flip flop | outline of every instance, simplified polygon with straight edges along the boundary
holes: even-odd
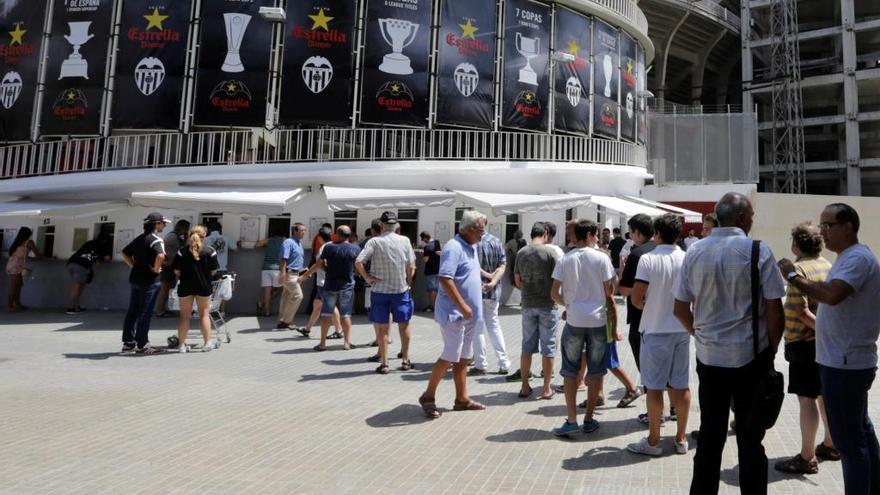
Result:
[[[339,339],[343,337],[343,334],[340,332],[335,332],[327,336],[328,339]]]
[[[455,402],[453,408],[454,411],[472,411],[485,410],[486,406],[484,404],[471,400],[464,402]]]
[[[550,391],[552,392],[548,395],[543,395],[543,394],[537,399],[540,400],[550,400],[555,396],[555,392],[554,391]]]
[[[322,347],[321,345],[317,345],[313,347],[313,349],[314,351],[319,352],[325,351],[327,350],[326,347]]]
[[[530,397],[533,391],[533,390],[530,386],[527,392],[522,391],[522,390],[518,393],[518,397],[521,398],[526,398]]]
[[[442,413],[437,407],[434,399],[428,399],[423,396],[419,398],[419,402],[426,417],[432,419],[436,419],[440,417]]]

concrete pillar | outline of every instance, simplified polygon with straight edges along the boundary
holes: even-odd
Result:
[[[842,29],[844,79],[843,84],[844,96],[846,155],[846,189],[848,195],[861,196],[860,143],[858,113],[858,87],[855,74],[857,62],[856,39],[854,28],[855,18],[853,0],[840,0]]]
[[[743,0],[741,4],[741,57],[742,61],[741,66],[742,88],[743,94],[742,99],[742,103],[744,111],[752,111],[754,102],[751,90],[752,81],[754,76],[753,71],[753,62],[751,46],[752,31],[751,28],[751,9],[749,0]]]

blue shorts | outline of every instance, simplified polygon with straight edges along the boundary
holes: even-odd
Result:
[[[319,294],[322,305],[321,312],[321,316],[332,316],[334,307],[338,304],[340,316],[344,318],[351,316],[353,311],[353,301],[354,293],[353,286],[349,288],[336,291],[328,290],[321,288]]]
[[[397,294],[379,293],[371,291],[370,295],[371,305],[369,315],[369,321],[373,323],[384,324],[389,323],[389,313],[395,323],[404,323],[409,322],[412,316],[414,308],[413,302],[409,291]]]
[[[641,334],[640,371],[642,383],[649,390],[664,390],[668,386],[677,390],[689,389],[690,341],[690,335],[684,332],[664,334]]]
[[[611,342],[607,342],[604,359],[605,364],[608,369],[614,369],[619,368],[620,365],[618,355],[616,349],[616,344],[614,340],[609,341]]]
[[[426,292],[438,292],[439,285],[438,280],[438,275],[434,274],[435,275],[425,275],[425,288]]]
[[[576,327],[566,323],[563,330],[561,339],[562,353],[562,366],[561,373],[563,377],[576,378],[581,365],[582,353],[586,352],[587,360],[587,376],[603,376],[607,371],[605,356],[607,347],[606,342],[606,326],[588,328],[584,327]]]
[[[534,354],[538,352],[539,348],[539,341],[541,353],[545,357],[554,357],[556,344],[555,331],[558,320],[558,312],[553,308],[522,308],[521,312],[522,318],[522,346],[521,350],[522,354]]]

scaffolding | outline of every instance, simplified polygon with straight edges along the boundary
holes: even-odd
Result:
[[[771,42],[772,112],[773,131],[772,138],[772,187],[774,192],[798,194],[806,194],[803,117],[797,11],[797,0],[773,0],[771,7]]]

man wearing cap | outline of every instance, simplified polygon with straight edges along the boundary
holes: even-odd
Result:
[[[160,353],[161,349],[150,346],[148,336],[150,321],[161,284],[158,279],[165,257],[165,250],[163,241],[159,234],[171,221],[156,212],[149,214],[144,220],[143,228],[144,232],[128,244],[122,251],[123,260],[131,269],[129,279],[131,286],[130,304],[123,325],[122,338],[123,344],[122,353],[134,352],[149,355]]]
[[[400,370],[407,371],[412,369],[408,351],[410,337],[409,324],[413,311],[413,303],[410,292],[413,276],[416,268],[414,251],[408,238],[395,233],[397,217],[395,212],[387,211],[381,215],[380,220],[383,225],[382,233],[371,238],[357,258],[355,264],[357,270],[371,287],[370,299],[371,303],[369,318],[376,330],[379,347],[379,365],[375,372],[386,375],[389,371],[387,352],[388,346],[387,337],[390,330],[390,316],[398,325],[401,338],[401,354],[403,361]],[[367,273],[364,264],[370,262],[370,269]]]

